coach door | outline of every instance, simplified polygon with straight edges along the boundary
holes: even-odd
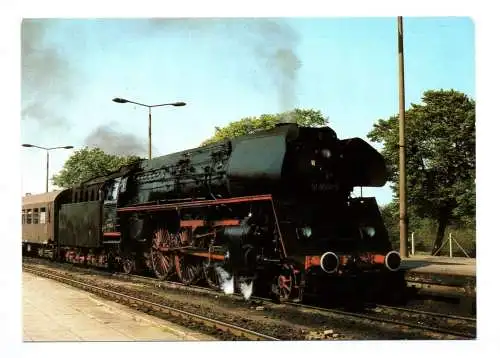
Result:
[[[121,237],[117,214],[117,204],[118,194],[121,178],[117,178],[106,183],[103,189],[104,198],[103,207],[103,218],[102,222],[103,224],[102,228],[103,234],[103,241],[108,242],[119,242]]]

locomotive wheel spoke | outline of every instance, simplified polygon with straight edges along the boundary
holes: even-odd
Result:
[[[135,269],[135,264],[134,260],[129,258],[126,258],[123,260],[122,267],[125,274],[131,274]]]
[[[203,269],[204,277],[209,287],[216,290],[220,290],[220,279],[218,274],[215,268],[216,264],[212,263],[208,263],[206,260],[203,264]]]
[[[175,255],[175,265],[177,274],[179,279],[183,284],[188,285],[195,283],[200,277],[201,269],[200,264],[198,263],[192,258],[187,257],[183,255]]]
[[[151,249],[151,262],[153,270],[158,279],[165,280],[171,272],[173,268],[173,261],[171,257],[167,253],[167,255],[155,249]]]
[[[287,273],[284,273],[280,275],[279,274],[278,279],[279,295],[281,296],[278,298],[282,301],[285,301],[289,299],[291,291],[292,291],[292,284],[293,280],[291,274]]]
[[[276,277],[276,289],[275,294],[277,302],[283,302],[291,300],[301,300],[302,296],[302,291],[300,288],[296,288],[298,283],[297,280],[298,280],[297,273],[291,265],[284,265],[281,270],[281,271]]]

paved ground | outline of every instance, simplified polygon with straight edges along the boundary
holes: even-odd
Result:
[[[191,331],[179,326],[134,310],[113,302],[102,299],[92,294],[65,285],[54,281],[23,272],[23,341],[149,341],[214,340],[211,337]]]
[[[476,276],[476,259],[461,258],[461,257],[454,258],[430,256],[412,256],[414,257],[405,258],[402,264],[402,268],[412,272],[441,274],[446,275],[469,276],[471,277]]]

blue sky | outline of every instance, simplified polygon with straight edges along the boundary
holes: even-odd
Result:
[[[213,134],[215,126],[223,126],[242,117],[279,112],[293,107],[318,109],[329,118],[331,126],[341,138],[358,136],[365,139],[377,119],[386,118],[398,112],[397,24],[395,18],[281,18],[254,22],[191,20],[187,22],[136,20],[37,20],[39,26],[32,27],[28,54],[23,72],[22,107],[31,109],[21,123],[21,142],[46,146],[74,145],[76,149],[84,147],[86,137],[99,126],[105,126],[123,136],[123,144],[147,147],[147,109],[129,104],[116,104],[110,99],[120,97],[148,104],[162,103],[181,100],[187,102],[187,107],[165,107],[152,109],[154,156],[194,147]],[[420,101],[423,91],[430,89],[457,89],[475,98],[475,63],[474,24],[471,19],[458,17],[424,18],[406,17],[404,21],[406,106]],[[23,147],[21,156],[22,192],[43,192],[45,187],[45,152]],[[58,172],[72,151],[60,150],[51,153],[50,176]],[[375,195],[381,204],[391,201],[391,192],[387,184],[383,189],[363,190],[364,195]],[[295,56],[295,67],[274,61],[273,53],[282,49]]]

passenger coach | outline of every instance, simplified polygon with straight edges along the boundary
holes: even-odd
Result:
[[[64,190],[60,190],[41,194],[33,195],[28,194],[22,198],[22,248],[23,254],[43,256],[46,249],[53,249],[56,241],[58,225],[58,211],[60,204],[60,199]]]

